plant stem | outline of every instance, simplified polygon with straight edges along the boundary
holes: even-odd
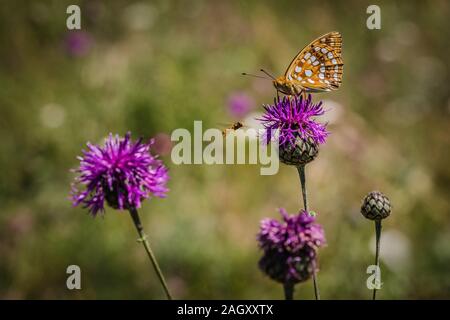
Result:
[[[297,167],[299,174],[301,184],[304,210],[309,214],[308,208],[307,195],[306,183],[305,172],[305,165],[302,165]],[[316,300],[320,300],[320,295],[317,278],[316,273],[316,265],[314,260],[313,262],[313,273],[312,273],[314,288],[315,298]]]
[[[375,223],[376,243],[376,248],[375,263],[377,267],[377,274],[379,270],[379,259],[380,243],[381,231],[382,227],[381,223],[381,219],[377,219],[376,221],[375,219]],[[372,299],[375,300],[376,300],[376,294],[377,290],[375,287],[373,290],[373,295]],[[377,279],[379,279],[378,276]]]
[[[285,283],[284,286],[285,300],[293,300],[294,285],[291,283]]]
[[[137,230],[140,237],[138,241],[143,243],[144,246],[150,260],[164,289],[166,295],[168,300],[172,300],[172,297],[169,291],[165,280],[161,270],[155,257],[145,234],[137,210],[134,208],[130,208],[129,211],[135,226]]]
[[[316,300],[320,300],[320,293],[319,291],[317,278],[316,273],[316,262],[317,261],[313,260],[313,283],[314,287],[315,297]]]
[[[305,170],[305,166],[303,165],[302,165],[297,168],[299,173],[302,191],[302,195],[303,199],[304,210],[308,212],[307,192],[306,185]]]

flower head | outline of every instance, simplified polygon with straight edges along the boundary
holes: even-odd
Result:
[[[153,138],[154,142],[153,146],[153,150],[158,154],[162,156],[165,156],[170,154],[173,146],[170,135],[161,132],[161,133],[156,134]]]
[[[92,45],[93,41],[89,33],[82,31],[72,31],[68,33],[68,34],[65,40],[65,47],[67,51],[71,56],[80,57],[86,55],[89,51]]]
[[[253,107],[254,106],[254,102],[253,100],[250,96],[245,93],[241,92],[236,92],[231,95],[228,99],[228,105],[229,113],[236,118],[241,118],[245,116]]]
[[[80,167],[73,171],[79,174],[72,186],[72,199],[74,207],[82,203],[93,215],[104,211],[105,200],[111,207],[120,209],[139,208],[143,199],[149,198],[151,196],[164,197],[167,191],[166,185],[168,178],[167,168],[155,157],[150,154],[150,148],[153,142],[144,143],[141,138],[134,143],[130,138],[130,133],[127,133],[124,138],[110,134],[102,147],[87,142],[88,150],[83,150],[83,156],[79,157]],[[84,186],[83,190],[79,190],[78,186]]]
[[[381,220],[386,218],[390,215],[391,211],[391,204],[389,198],[385,195],[379,191],[372,191],[365,196],[361,209],[362,215],[368,219],[373,220]]]
[[[297,97],[285,97],[281,100],[275,101],[273,105],[264,105],[265,112],[260,120],[263,124],[266,130],[266,136],[267,144],[272,138],[272,132],[279,129],[279,145],[282,146],[288,143],[294,145],[297,137],[306,140],[310,138],[316,143],[324,143],[329,133],[326,131],[326,125],[317,122],[312,118],[325,114],[322,106],[322,102],[315,104],[312,103],[311,94],[305,100],[303,96]]]
[[[324,232],[321,226],[315,223],[315,217],[303,210],[298,214],[294,215],[290,215],[282,207],[280,211],[283,221],[268,218],[261,220],[260,230],[257,237],[260,248],[265,252],[259,263],[260,268],[270,277],[275,280],[282,283],[296,283],[304,281],[310,278],[315,267],[315,262],[317,253],[317,249],[325,244],[325,239]]]

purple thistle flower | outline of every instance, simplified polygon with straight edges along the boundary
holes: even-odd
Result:
[[[65,47],[67,51],[71,56],[80,57],[86,55],[89,51],[92,45],[93,41],[89,33],[82,31],[72,31],[67,34],[65,41]]]
[[[250,96],[243,92],[236,92],[231,95],[228,99],[228,105],[229,113],[236,118],[241,118],[245,116],[254,106],[254,101]]]
[[[298,215],[289,215],[284,208],[279,208],[283,221],[268,218],[261,220],[260,230],[257,237],[260,247],[265,252],[259,263],[260,269],[273,279],[284,284],[289,283],[295,284],[309,279],[312,275],[317,253],[317,249],[326,243],[324,232],[321,226],[315,223],[315,217],[303,210]]]
[[[279,129],[279,146],[285,145],[288,142],[294,145],[297,137],[304,139],[312,138],[315,143],[325,143],[327,137],[329,133],[326,129],[326,125],[317,122],[312,118],[324,114],[325,112],[322,107],[322,101],[314,105],[310,94],[306,100],[303,96],[297,97],[285,97],[279,101],[275,100],[273,105],[264,105],[265,112],[260,120],[263,124],[266,130],[265,136],[267,144],[271,141],[273,132]]]
[[[166,167],[155,157],[150,154],[150,150],[153,140],[145,143],[140,139],[134,142],[130,139],[131,134],[127,133],[124,138],[110,134],[102,147],[87,142],[88,150],[83,150],[83,156],[79,157],[80,163],[79,169],[72,170],[79,174],[72,185],[72,200],[74,207],[82,203],[95,216],[99,211],[104,212],[104,200],[112,207],[118,209],[140,208],[142,200],[151,196],[164,197],[168,191],[166,184],[169,178]],[[80,185],[84,186],[83,190],[77,189]]]

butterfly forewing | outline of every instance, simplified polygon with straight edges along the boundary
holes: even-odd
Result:
[[[329,91],[338,88],[341,84],[343,69],[343,62],[341,57],[342,47],[342,38],[339,32],[331,32],[320,37],[312,42],[301,51],[293,60],[286,71],[285,75],[286,79],[299,84],[308,91],[312,92],[317,91]]]

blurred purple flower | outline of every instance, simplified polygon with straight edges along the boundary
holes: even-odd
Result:
[[[157,133],[153,138],[154,141],[153,148],[156,153],[163,156],[170,154],[173,145],[171,139],[171,138],[168,134],[164,133]]]
[[[255,106],[254,101],[250,96],[245,93],[241,92],[238,92],[231,94],[229,98],[228,99],[228,108],[229,112],[233,117],[237,118],[241,118],[248,114],[248,112]]]
[[[268,218],[261,220],[260,230],[257,237],[260,248],[264,250],[264,254],[259,263],[261,270],[274,280],[284,284],[289,283],[293,284],[307,280],[311,277],[316,264],[317,249],[326,243],[324,232],[321,226],[315,223],[315,217],[303,210],[298,215],[289,215],[284,208],[279,208],[283,221]]]
[[[329,133],[326,129],[326,125],[317,122],[312,118],[324,114],[325,112],[322,107],[322,102],[315,104],[311,103],[313,102],[310,94],[306,100],[303,96],[297,97],[285,97],[279,101],[275,100],[273,105],[264,105],[265,112],[260,120],[263,124],[266,130],[265,138],[268,144],[272,138],[273,131],[279,129],[279,146],[283,145],[287,143],[295,144],[297,136],[303,139],[312,138],[315,143],[325,143],[327,137]]]
[[[74,207],[82,203],[95,216],[99,211],[103,213],[105,200],[112,208],[121,209],[140,208],[141,201],[151,196],[164,197],[168,190],[166,186],[168,179],[167,169],[160,160],[150,154],[150,148],[154,141],[144,143],[141,138],[134,143],[130,138],[130,132],[123,138],[110,134],[102,147],[87,142],[88,150],[83,150],[83,156],[77,158],[81,161],[79,168],[73,171],[79,174],[72,186],[72,199]],[[84,186],[83,190],[78,189],[79,185]]]
[[[70,31],[67,35],[65,39],[65,47],[67,52],[72,56],[80,57],[86,55],[89,51],[92,45],[92,39],[89,33],[82,31]]]

